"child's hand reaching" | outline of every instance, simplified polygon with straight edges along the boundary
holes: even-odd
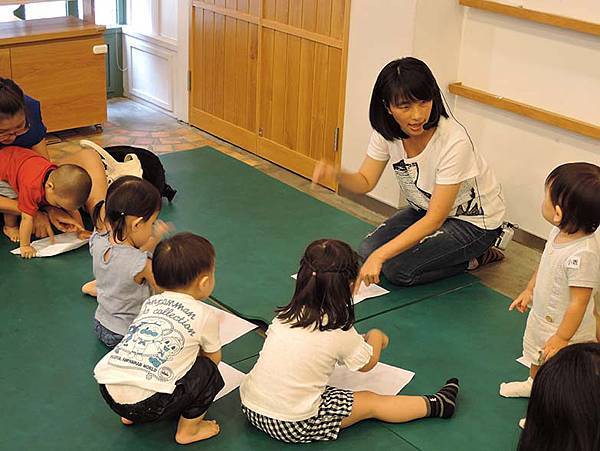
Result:
[[[36,249],[29,245],[23,245],[25,246],[20,246],[20,253],[22,258],[29,259],[35,256],[36,254]]]
[[[381,343],[381,349],[385,349],[389,343],[389,337],[380,330],[378,329],[370,329],[365,336],[365,341],[372,345],[376,343]]]
[[[552,357],[559,351],[568,345],[568,340],[564,339],[557,334],[554,334],[549,338],[544,347],[542,354],[542,360],[545,361]]]
[[[509,312],[516,308],[520,313],[525,313],[529,307],[532,302],[533,296],[533,291],[527,288],[513,301],[509,307]]]
[[[165,235],[173,230],[174,230],[174,228],[173,224],[169,223],[167,223],[161,220],[158,220],[154,223],[153,228],[153,237],[160,241],[164,235]]]

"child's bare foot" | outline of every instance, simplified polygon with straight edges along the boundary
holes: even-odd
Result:
[[[96,280],[91,280],[93,281],[88,282],[83,285],[81,289],[82,293],[93,297],[97,297],[97,295]]]
[[[19,227],[17,226],[10,226],[4,225],[3,230],[4,234],[13,242],[19,242]]]
[[[215,420],[199,420],[195,419],[191,420],[181,417],[178,424],[178,427],[175,438],[176,442],[180,444],[188,444],[210,438],[217,435],[220,431],[220,428],[218,424]]]
[[[135,424],[134,423],[134,422],[123,417],[121,417],[121,422],[123,425],[127,425],[127,426]]]

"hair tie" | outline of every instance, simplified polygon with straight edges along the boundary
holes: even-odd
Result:
[[[316,271],[313,271],[312,274],[312,276],[316,276],[317,275]]]
[[[121,217],[124,217],[125,216],[125,212],[123,211],[121,211],[120,214]]]

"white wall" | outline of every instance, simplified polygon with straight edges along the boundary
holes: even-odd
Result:
[[[467,85],[527,103],[594,124],[600,124],[600,41],[597,37],[467,8],[465,15],[458,80]],[[477,146],[492,166],[504,188],[508,219],[517,223],[525,230],[541,237],[546,237],[550,226],[542,218],[540,212],[545,177],[556,166],[567,161],[587,161],[600,164],[600,143],[595,140],[464,99],[457,99],[456,115],[468,128]],[[575,7],[571,15],[566,1],[543,2],[566,15],[575,16],[586,1],[571,1]],[[588,12],[600,12],[600,6],[592,7],[592,1],[587,0]],[[524,1],[527,7],[541,6],[540,1]]]
[[[342,168],[355,171],[360,165],[365,155],[371,132],[368,113],[372,88],[379,72],[388,62],[411,53],[414,33],[414,19],[416,12],[416,0],[388,0],[384,1],[360,0],[352,0],[350,17],[349,44],[343,140],[342,145]],[[384,173],[380,182],[370,195],[375,198],[394,206],[399,206],[399,190],[392,170],[389,166]]]
[[[568,161],[589,161],[600,165],[600,145],[598,141],[448,94],[447,84],[455,81],[595,124],[600,124],[600,41],[597,37],[460,6],[456,0],[376,0],[354,0],[352,4],[342,163],[342,167],[350,170],[358,168],[364,156],[371,130],[368,119],[368,106],[371,89],[380,69],[393,58],[410,55],[423,59],[431,67],[455,115],[468,129],[478,149],[490,163],[503,187],[508,209],[508,219],[519,224],[524,230],[544,238],[549,228],[539,213],[545,177],[555,166]],[[600,23],[600,0],[505,0],[505,3]],[[399,194],[392,172],[388,167],[379,185],[370,196],[397,207]]]

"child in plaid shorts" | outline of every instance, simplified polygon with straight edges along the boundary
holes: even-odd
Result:
[[[388,336],[375,328],[363,336],[354,329],[353,286],[359,271],[359,257],[347,244],[340,241],[322,239],[309,244],[300,263],[294,296],[288,305],[277,310],[277,315],[269,327],[266,340],[257,362],[240,387],[242,410],[251,424],[277,440],[290,443],[301,443],[336,439],[341,429],[368,418],[375,418],[387,422],[400,423],[427,417],[450,418],[454,413],[459,386],[457,379],[450,379],[435,395],[421,396],[386,396],[366,391],[354,392],[329,386],[327,382],[338,363],[354,371],[368,372],[377,364],[381,351],[389,344]]]

